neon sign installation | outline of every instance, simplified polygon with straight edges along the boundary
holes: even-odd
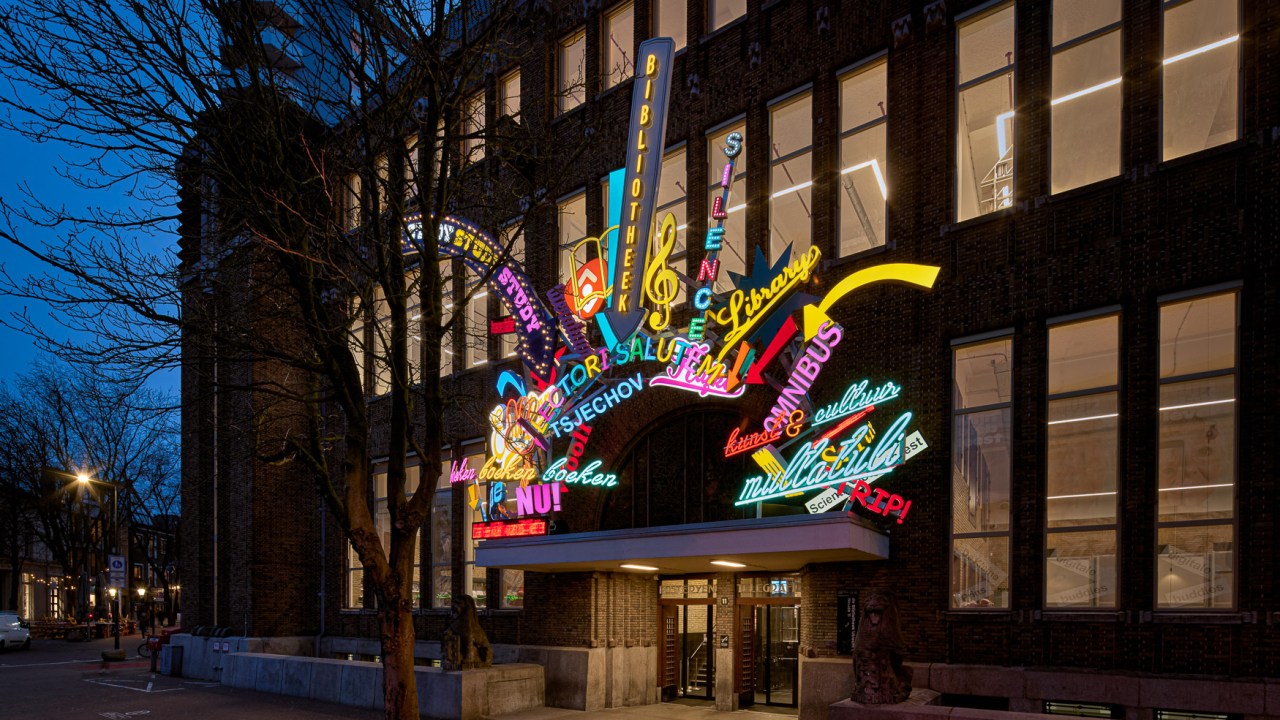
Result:
[[[585,327],[574,316],[566,301],[564,285],[560,283],[547,292],[552,309],[556,312],[563,336],[575,354],[582,356],[591,355],[594,351],[587,339]]]
[[[765,288],[751,288],[749,293],[740,288],[730,295],[726,306],[709,313],[719,325],[729,328],[722,339],[724,344],[718,356],[722,358],[738,341],[743,339],[770,314],[773,309],[802,282],[808,281],[821,256],[821,250],[815,245],[809,250],[778,270]],[[777,263],[781,266],[789,257],[790,248]]]
[[[852,500],[856,500],[866,508],[885,516],[898,510],[897,524],[902,524],[911,506],[911,500],[906,500],[900,495],[886,491],[880,488],[871,488],[868,483],[858,479],[851,489],[847,484],[841,487],[839,492],[843,495],[847,492]],[[874,490],[875,498],[868,498]]]
[[[567,460],[562,458],[552,463],[547,469],[543,476],[544,483],[559,483],[597,486],[604,487],[614,487],[618,484],[616,474],[595,472],[603,463],[599,460],[593,461],[578,471],[571,471],[565,468]]]
[[[765,424],[766,429],[771,429],[798,408],[800,404],[806,400],[808,391],[820,372],[824,364],[831,356],[831,348],[837,345],[842,338],[841,326],[830,322],[824,324],[817,335],[809,344],[804,354],[797,359],[787,383],[775,403]]]
[[[782,438],[785,432],[787,437],[796,437],[803,428],[804,418],[804,412],[800,410],[794,410],[788,418],[786,423],[775,423],[772,430],[767,430],[740,437],[740,429],[736,429],[732,432],[726,445],[724,454],[726,458],[765,446]]]
[[[484,523],[472,523],[472,539],[483,539],[515,537],[538,536],[547,534],[547,521],[540,519],[524,519],[511,522],[503,522],[499,521]]]
[[[854,414],[866,408],[897,398],[902,388],[891,381],[887,381],[882,386],[868,391],[869,380],[865,379],[857,383],[851,384],[840,401],[819,409],[814,415],[814,426],[819,425]]]
[[[912,412],[905,412],[873,443],[863,441],[871,430],[866,424],[855,430],[850,438],[831,448],[835,455],[833,459],[827,451],[830,440],[822,440],[815,444],[803,443],[783,471],[748,478],[734,506],[742,505],[828,486],[841,482],[872,477],[890,472],[904,461],[904,444],[906,429],[912,418]]]
[[[736,159],[741,153],[743,142],[742,134],[735,131],[726,136],[726,147],[722,149],[728,160],[724,167],[721,180],[722,194],[713,199],[712,218],[717,223],[715,227],[709,228],[704,241],[704,249],[707,254],[700,267],[697,280],[701,285],[694,294],[694,305],[697,310],[705,312],[710,308],[712,292],[711,284],[717,279],[720,265],[718,258],[724,233],[724,223],[727,216],[726,210],[733,178]],[[706,316],[691,318],[687,337],[691,340],[700,340],[704,337]]]
[[[667,108],[675,43],[671,38],[652,38],[641,43],[637,57],[643,57],[643,73],[635,78],[631,110],[631,133],[628,143],[624,186],[627,199],[615,242],[622,250],[620,259],[612,263],[613,292],[611,306],[602,312],[616,337],[625,339],[635,333],[644,317],[644,310],[640,308],[641,279],[639,271],[646,264],[658,182],[665,143]]]
[[[733,392],[728,387],[728,367],[712,359],[709,354],[710,346],[704,343],[698,343],[688,347],[677,363],[667,368],[665,375],[659,375],[650,379],[649,386],[663,386],[696,392],[703,397],[710,395],[733,398],[738,397],[745,393],[745,385]]]
[[[468,466],[465,461],[459,460],[454,460],[451,464],[450,480],[451,484],[457,484],[476,480],[477,475],[476,471]]]
[[[516,492],[517,500],[517,515],[521,516],[532,515],[543,515],[561,509],[561,496],[562,488],[559,483],[552,484],[539,484],[518,488]]]
[[[602,388],[589,398],[582,400],[574,409],[571,417],[562,417],[549,424],[557,439],[573,432],[576,427],[591,422],[597,415],[601,415],[620,402],[643,390],[645,386],[642,374],[638,372],[634,377],[625,379],[610,388]]]

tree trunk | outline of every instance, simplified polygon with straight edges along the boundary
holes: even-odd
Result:
[[[381,597],[381,608],[378,613],[381,627],[381,641],[384,678],[384,698],[385,716],[390,720],[415,720],[419,717],[418,708],[418,697],[414,667],[414,650],[416,637],[412,612],[408,600],[396,602]]]

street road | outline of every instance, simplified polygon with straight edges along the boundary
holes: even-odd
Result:
[[[341,717],[373,720],[384,716],[380,713],[290,697],[226,688],[216,684],[151,674],[149,660],[137,657],[134,651],[141,642],[140,636],[121,637],[121,647],[128,649],[129,659],[103,668],[99,653],[112,648],[112,639],[73,643],[62,640],[33,640],[31,651],[0,651],[0,717],[10,720],[97,720],[104,717],[113,720],[316,720]]]

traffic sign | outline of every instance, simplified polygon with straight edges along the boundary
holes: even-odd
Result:
[[[122,590],[126,587],[126,560],[124,556],[116,555],[108,555],[108,587],[110,587]]]

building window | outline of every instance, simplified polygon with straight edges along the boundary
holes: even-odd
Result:
[[[447,327],[452,318],[454,306],[453,265],[451,260],[445,259],[438,262],[440,275],[439,284],[441,299],[441,316],[438,321],[442,330],[440,341],[440,377],[447,376],[453,372],[453,330]]]
[[[769,262],[776,262],[787,247],[792,247],[792,257],[807,251],[811,243],[812,227],[812,95],[808,91],[773,105],[770,109],[770,227]]]
[[[1163,63],[1163,160],[1169,160],[1236,140],[1239,136],[1239,33],[1238,0],[1168,0],[1164,2]]]
[[[500,78],[498,86],[499,92],[499,106],[503,115],[513,118],[519,118],[520,114],[521,87],[520,82],[520,69],[516,68]]]
[[[431,568],[430,575],[431,608],[448,608],[452,598],[452,489],[450,479],[451,462],[447,459],[442,461],[440,473],[437,479],[437,487],[433,499],[429,522],[429,544]],[[441,455],[442,459],[450,457],[449,450],[444,450]]]
[[[344,186],[342,207],[344,228],[348,230],[353,230],[359,227],[361,223],[361,179],[359,175],[354,173],[347,176]]]
[[[745,16],[747,9],[747,0],[707,0],[707,12],[708,32],[713,32],[729,24],[738,18]]]
[[[415,134],[407,137],[405,141],[406,155],[404,166],[404,177],[405,191],[404,196],[407,202],[413,200],[417,195],[419,176],[418,146],[419,136]],[[418,208],[411,204],[406,208],[406,212],[413,212]]]
[[[687,274],[686,269],[687,244],[686,183],[687,177],[685,147],[681,147],[666,154],[663,159],[660,183],[657,194],[654,220],[655,234],[667,213],[671,213],[674,217],[677,229],[674,247],[668,259],[668,266],[679,274]],[[676,305],[684,301],[684,283],[678,283],[675,297],[671,302]],[[656,241],[651,244],[651,250],[657,250]]]
[[[390,335],[391,329],[390,308],[382,288],[376,286],[374,298],[374,315],[372,327],[373,335],[373,388],[372,392],[376,397],[390,392],[392,376],[390,364]]]
[[[516,569],[502,569],[501,574],[502,590],[502,597],[501,608],[522,608],[524,600],[524,571]]]
[[[365,607],[363,582],[364,572],[363,567],[353,545],[348,542],[347,563],[347,586],[344,598],[343,609],[361,609]]]
[[[487,574],[484,568],[477,569],[474,564],[476,548],[480,541],[471,539],[472,523],[495,519],[494,500],[498,499],[494,494],[494,484],[502,485],[500,504],[513,516],[516,499],[514,495],[518,482],[504,484],[500,480],[482,485],[478,483],[471,486],[478,495],[473,499],[469,490],[464,490],[460,487],[458,492],[465,492],[464,501],[469,507],[464,509],[463,545],[466,550],[464,561],[464,571],[465,585],[476,602],[477,607],[484,608],[488,606]],[[477,443],[468,449],[464,458],[466,466],[478,476],[484,464],[485,458],[484,444]],[[506,490],[511,491],[511,496],[507,499]]]
[[[722,245],[718,255],[719,269],[713,292],[719,293],[731,291],[735,287],[728,273],[746,274],[748,251],[746,236],[746,210],[748,206],[747,156],[749,147],[746,137],[744,121],[738,121],[713,132],[708,135],[708,185],[706,206],[709,214],[714,206],[714,200],[724,194],[722,183],[724,169],[729,159],[724,153],[729,135],[736,132],[742,137],[741,151],[734,160],[733,176],[729,195],[725,203],[727,207],[723,225]],[[708,216],[708,227],[715,227],[719,221]]]
[[[673,39],[676,52],[687,46],[687,3],[683,0],[654,0],[651,7],[651,11],[653,15],[653,37],[669,37]]]
[[[840,150],[841,156],[838,255],[842,257],[885,245],[885,219],[887,203],[887,61],[881,60],[855,69],[840,78],[840,103],[841,121]]]
[[[603,88],[608,89],[624,82],[634,76],[635,71],[634,62],[635,57],[634,40],[635,35],[634,4],[626,1],[606,14],[604,21],[604,44],[602,61],[603,73]]]
[[[387,475],[385,463],[373,473],[375,526],[381,540],[383,552],[389,553],[391,542],[391,522]],[[414,607],[421,607],[421,585],[422,565],[421,536],[419,532],[414,539],[414,565],[412,585],[413,601]],[[420,468],[415,458],[406,462],[404,493],[406,498],[411,497],[417,490],[420,483]]]
[[[1051,193],[1058,193],[1118,175],[1120,171],[1120,154],[1122,98],[1121,0],[1105,0],[1087,3],[1053,0],[1053,27],[1051,123]]]
[[[1048,715],[1056,715],[1095,718],[1123,718],[1125,715],[1122,707],[1089,703],[1046,701],[1044,705],[1044,713]]]
[[[408,321],[407,336],[407,358],[409,378],[409,385],[414,386],[421,382],[422,352],[422,310],[420,280],[420,267],[414,267],[409,271],[406,286],[408,296],[406,300],[406,316]]]
[[[485,148],[483,135],[486,127],[485,118],[486,107],[484,91],[482,90],[469,96],[465,99],[463,108],[462,129],[463,138],[461,152],[463,166],[483,160],[485,154]]]
[[[467,308],[465,318],[465,364],[468,369],[485,363],[488,359],[488,305],[489,295],[487,286],[481,283],[481,276],[471,270],[467,270],[467,292],[471,294],[467,301]]]
[[[1165,304],[1160,308],[1160,355],[1157,555],[1157,606],[1161,608],[1232,608],[1233,588],[1236,427],[1236,348],[1237,294],[1229,292]]]
[[[1054,326],[1049,329],[1047,460],[1046,608],[1075,607],[1114,608],[1117,595],[1117,544],[1119,315],[1108,316]]]
[[[586,38],[585,29],[580,29],[559,43],[558,81],[557,85],[558,93],[557,101],[559,113],[563,114],[581,105],[585,97],[585,50]]]
[[[951,607],[968,609],[1009,607],[1009,563],[1010,459],[1012,338],[1005,338],[958,346],[953,349],[954,370],[953,425]]]
[[[503,247],[508,248],[510,257],[522,266],[525,259],[524,237],[520,225],[515,222],[504,227],[502,231]],[[518,343],[518,336],[513,332],[500,335],[500,351],[503,358],[515,356]],[[500,313],[508,312],[505,307],[500,307]]]
[[[958,26],[957,179],[957,219],[961,221],[1012,206],[1014,194],[1014,126],[1015,14],[1013,4],[1007,4],[960,22]]]
[[[352,298],[350,313],[351,325],[349,332],[349,345],[353,360],[359,375],[360,385],[363,394],[365,388],[366,370],[365,366],[366,354],[365,350],[367,326],[363,308],[359,296]]]
[[[576,265],[574,253],[576,244],[587,236],[586,191],[581,191],[558,202],[558,237],[559,247],[558,260],[559,264],[558,271],[559,282],[569,287],[572,283],[571,279]]]

